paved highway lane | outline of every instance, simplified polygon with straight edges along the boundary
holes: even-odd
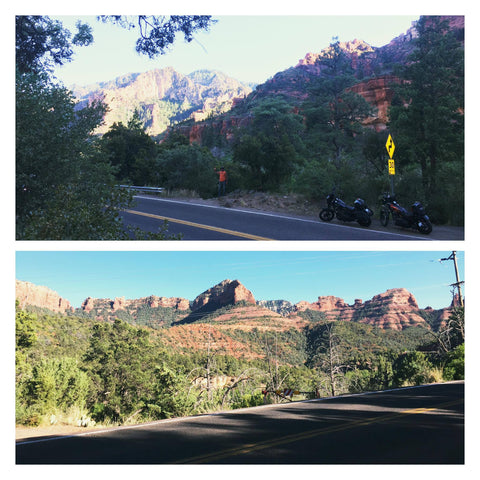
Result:
[[[162,421],[134,427],[126,427],[79,435],[17,442],[17,464],[344,464],[464,464],[464,382],[448,383],[327,399],[251,408],[217,414]]]
[[[175,200],[168,200],[145,196],[136,196],[136,205],[121,214],[125,223],[140,228],[145,231],[157,231],[167,218],[169,225],[169,234],[182,233],[184,240],[328,240],[431,240],[434,238],[413,232],[379,230],[373,227],[363,228],[354,223],[350,224],[324,223],[319,220],[282,214],[243,210],[194,203]]]

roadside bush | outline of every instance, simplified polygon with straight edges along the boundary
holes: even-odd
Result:
[[[56,358],[42,359],[32,367],[29,379],[20,384],[17,384],[16,419],[18,423],[29,425],[37,425],[43,422],[46,417],[56,416],[65,414],[72,408],[84,410],[89,388],[89,381],[87,375],[80,368],[74,358],[65,358]]]
[[[217,177],[214,171],[215,164],[213,155],[206,149],[194,144],[192,145],[179,145],[171,149],[166,149],[161,152],[157,160],[157,169],[160,179],[160,184],[168,189],[185,189],[195,191],[203,198],[207,198],[213,196],[216,190],[217,184]]]
[[[400,386],[419,385],[429,383],[434,380],[433,376],[431,372],[433,368],[429,361],[426,358],[424,353],[416,351],[399,354],[393,365],[394,376],[393,381],[396,386]]]
[[[447,361],[444,367],[443,374],[445,380],[463,380],[465,373],[465,349],[464,344],[461,344],[452,351],[448,353],[447,357]]]
[[[252,393],[247,393],[239,395],[237,394],[234,398],[231,405],[233,409],[252,407],[262,405],[264,404],[264,395],[260,392],[256,392]]]

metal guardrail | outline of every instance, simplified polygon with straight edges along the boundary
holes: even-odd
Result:
[[[166,190],[162,187],[149,187],[143,186],[123,185],[117,185],[118,188],[124,188],[130,190],[138,191],[143,192],[148,192],[161,193],[165,191]]]

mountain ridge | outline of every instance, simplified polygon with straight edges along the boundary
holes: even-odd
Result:
[[[87,315],[101,321],[112,321],[116,318],[157,328],[165,326],[184,325],[201,322],[207,317],[218,323],[226,320],[225,310],[239,310],[235,313],[229,312],[230,320],[234,315],[240,325],[245,318],[263,318],[267,313],[283,323],[285,318],[294,323],[301,323],[305,321],[336,320],[369,324],[380,328],[399,330],[413,326],[421,326],[438,330],[448,317],[453,305],[436,310],[429,307],[420,309],[413,295],[404,288],[393,288],[379,294],[364,302],[357,298],[351,306],[341,298],[330,295],[319,296],[316,302],[301,301],[294,304],[284,300],[255,300],[253,293],[238,281],[227,279],[200,294],[192,301],[179,297],[164,297],[152,295],[138,299],[126,299],[120,296],[113,299],[95,299],[89,296],[83,301],[80,308],[74,309],[69,302],[47,287],[34,285],[30,282],[16,281],[16,298],[21,308],[30,306],[48,309],[56,313]]]
[[[172,127],[180,123],[179,131],[193,142],[202,143],[203,122],[213,116],[219,131],[227,138],[233,138],[232,131],[244,122],[241,111],[232,112],[233,117],[224,117],[238,106],[251,104],[265,96],[277,95],[286,96],[295,104],[308,98],[308,86],[313,79],[321,75],[320,58],[328,53],[329,47],[325,47],[318,53],[307,53],[295,65],[277,73],[263,83],[252,88],[252,84],[239,81],[218,70],[197,70],[187,75],[177,72],[171,67],[121,75],[113,79],[85,86],[73,85],[73,91],[78,100],[78,109],[94,100],[103,99],[109,108],[104,123],[95,133],[104,134],[114,122],[127,123],[136,110],[139,114],[148,134],[155,136],[164,135]],[[351,90],[362,96],[378,112],[364,123],[378,132],[385,130],[387,123],[387,112],[393,96],[393,87],[399,80],[394,74],[394,66],[403,64],[413,49],[413,39],[417,36],[415,20],[407,31],[396,36],[386,45],[375,47],[362,40],[355,39],[340,43],[340,47],[348,56],[358,81]],[[441,16],[441,20],[446,20],[462,42],[464,34],[464,16]],[[194,121],[193,125],[184,125],[185,121]]]
[[[339,43],[340,48],[348,57],[357,82],[349,90],[363,97],[374,110],[373,114],[362,123],[376,132],[386,131],[388,122],[388,110],[394,95],[394,87],[401,81],[395,74],[394,67],[406,64],[409,54],[415,49],[413,40],[417,37],[416,20],[407,31],[395,37],[386,45],[379,47],[373,47],[362,40],[353,40]],[[249,109],[264,98],[277,97],[287,99],[295,112],[309,97],[309,86],[322,75],[322,66],[318,60],[328,54],[330,47],[326,47],[318,53],[307,53],[295,66],[276,73],[265,82],[259,85],[242,101],[237,102],[232,110],[218,116],[212,120],[198,121],[191,125],[180,124],[175,128],[192,142],[203,145],[203,133],[208,130],[207,126],[213,126],[219,134],[227,139],[233,139],[235,129],[247,121]],[[464,44],[464,16],[441,16],[451,27],[460,41]]]
[[[187,75],[177,72],[172,66],[138,73],[132,73],[119,76],[113,79],[84,86],[76,85],[71,87],[77,102],[76,108],[80,109],[96,100],[102,100],[108,105],[109,109],[104,118],[104,125],[98,128],[96,133],[103,134],[116,122],[127,123],[135,111],[138,111],[148,133],[153,136],[162,133],[172,123],[189,119],[203,119],[212,114],[218,114],[229,110],[237,98],[245,96],[251,92],[251,87],[217,70],[197,70]]]

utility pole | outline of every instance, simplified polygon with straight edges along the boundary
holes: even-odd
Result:
[[[440,262],[445,261],[451,260],[454,262],[454,266],[456,278],[456,283],[450,285],[452,286],[456,288],[457,288],[459,297],[460,306],[463,307],[464,305],[461,289],[461,284],[465,283],[464,282],[459,280],[458,266],[457,264],[456,251],[452,251],[451,255],[449,257],[440,259]]]

